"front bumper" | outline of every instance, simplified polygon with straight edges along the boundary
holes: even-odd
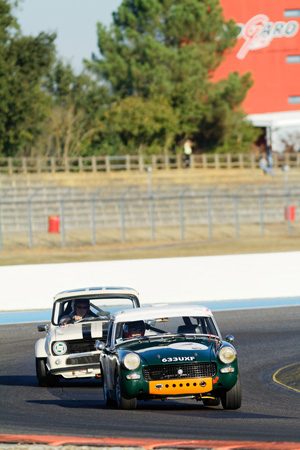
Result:
[[[47,364],[49,372],[54,375],[59,375],[63,377],[68,379],[73,378],[85,378],[99,376],[100,374],[100,356],[99,352],[86,352],[88,353],[70,354],[59,356],[50,356],[47,361]]]
[[[213,386],[213,382],[212,378],[194,378],[190,379],[179,379],[156,381],[149,381],[149,395],[163,395],[167,396],[172,395],[189,395],[206,393],[211,391]]]
[[[121,377],[124,393],[129,398],[160,398],[189,396],[194,397],[200,397],[203,395],[210,394],[213,396],[220,396],[225,392],[231,389],[236,384],[238,373],[236,372],[222,374],[218,371],[214,377],[176,378],[145,381],[140,370],[135,373],[140,378],[132,379],[128,379],[127,376],[133,372],[122,370],[121,373]]]

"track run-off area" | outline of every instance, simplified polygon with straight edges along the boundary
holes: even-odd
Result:
[[[299,260],[292,255],[292,265],[286,266],[287,255],[274,254],[273,262],[264,254],[260,263],[244,258],[223,258],[221,265],[216,259],[205,262],[197,258],[187,258],[189,272],[179,260],[182,276],[178,277],[176,261],[170,261],[169,267],[173,269],[173,281],[166,271],[165,277],[157,276],[157,303],[161,302],[167,291],[162,282],[163,278],[169,285],[168,296],[174,295],[175,301],[179,302],[186,286],[186,301],[196,301],[193,295],[213,310],[222,335],[233,334],[238,354],[242,385],[242,407],[235,411],[226,411],[219,407],[207,407],[192,400],[139,402],[135,411],[124,411],[111,407],[105,407],[100,380],[62,380],[58,387],[44,388],[38,387],[35,375],[34,344],[41,335],[37,330],[37,323],[3,323],[0,327],[0,449],[27,449],[29,443],[41,448],[67,448],[67,444],[89,447],[130,447],[150,449],[162,448],[227,449],[265,449],[300,450],[300,356],[299,352],[300,332],[300,301],[296,296],[299,267],[294,266]],[[149,303],[148,284],[152,295],[155,289],[152,282],[161,268],[159,264],[147,276],[132,272],[125,284],[124,278],[133,267],[127,267],[122,273],[120,263],[111,276],[112,263],[108,269],[103,265],[87,266],[80,283],[76,263],[47,265],[43,269],[23,266],[19,268],[20,279],[15,278],[15,285],[11,286],[11,278],[4,278],[4,289],[1,306],[7,301],[11,303],[12,293],[19,292],[18,302],[35,309],[30,303],[30,296],[36,302],[37,290],[34,279],[40,288],[40,307],[49,308],[52,296],[61,290],[91,285],[127,285],[135,288],[140,292],[142,302]],[[53,280],[50,300],[44,301],[45,295],[42,291],[43,271]],[[211,294],[218,303],[209,298],[204,302],[215,269],[215,283],[211,285]],[[220,291],[223,283],[224,301],[235,302],[233,309],[215,294]],[[270,295],[265,303],[259,303],[259,291],[264,298],[269,285]],[[279,258],[282,263],[281,280],[277,279],[279,272],[276,268]],[[140,270],[150,269],[149,263],[140,264]],[[44,288],[48,297],[51,285],[49,281]],[[230,282],[234,283],[233,294],[230,300]],[[57,280],[49,269],[61,274]],[[230,260],[238,270],[233,275]],[[225,283],[225,274],[219,270],[222,265],[228,276]],[[5,290],[10,283],[11,290],[6,298]],[[21,308],[9,308],[5,310],[1,307],[2,311],[15,311]],[[254,278],[263,267],[264,271],[259,278]],[[239,294],[244,290],[244,299],[239,300]],[[37,277],[26,280],[31,272]],[[288,293],[284,299],[284,284]],[[236,281],[237,274],[241,280]]]

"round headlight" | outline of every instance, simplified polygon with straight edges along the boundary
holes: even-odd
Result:
[[[59,341],[54,343],[52,348],[55,355],[64,355],[67,351],[67,344],[64,342],[59,342]]]
[[[227,346],[222,348],[221,349],[219,353],[219,358],[221,362],[225,364],[229,364],[233,362],[234,361],[236,356],[235,352],[231,347]]]
[[[124,358],[123,362],[125,367],[129,370],[134,370],[138,368],[140,364],[140,359],[138,355],[134,353],[128,353]]]

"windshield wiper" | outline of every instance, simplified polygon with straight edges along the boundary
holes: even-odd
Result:
[[[179,337],[177,336],[184,337],[186,336],[183,334],[179,335],[175,333],[164,333],[162,334],[157,335],[139,336],[141,337],[127,338],[122,341],[122,342],[117,344],[117,345],[121,344],[134,342],[135,343],[138,341],[147,341],[167,339],[173,339]]]
[[[149,340],[149,336],[139,336],[141,337],[137,337],[125,338],[121,340],[123,341],[115,343],[115,347],[126,344],[136,343],[138,341]]]
[[[78,320],[72,323],[77,324],[82,322],[99,321],[104,320],[104,319],[105,318],[95,317],[90,317],[86,318],[83,318]],[[108,322],[108,318],[106,316],[105,320],[107,320]]]

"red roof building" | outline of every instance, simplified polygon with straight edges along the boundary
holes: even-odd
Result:
[[[216,75],[217,79],[226,77],[229,72],[236,71],[243,74],[249,71],[253,74],[254,85],[249,92],[243,106],[245,111],[250,114],[283,111],[292,111],[300,109],[300,0],[220,0],[226,19],[232,18],[239,24],[240,32],[236,46],[226,57],[226,59],[218,69]],[[298,9],[294,8],[298,2]]]
[[[282,122],[282,112],[288,127],[290,117],[294,127],[298,125],[300,134],[300,0],[220,0],[226,20],[233,18],[238,25],[240,30],[236,46],[226,54],[225,60],[217,70],[214,79],[226,78],[230,72],[237,71],[241,74],[251,71],[254,84],[250,89],[243,104],[244,111],[248,114],[250,119],[255,118],[254,125],[270,127],[270,133],[275,130],[278,117]]]

